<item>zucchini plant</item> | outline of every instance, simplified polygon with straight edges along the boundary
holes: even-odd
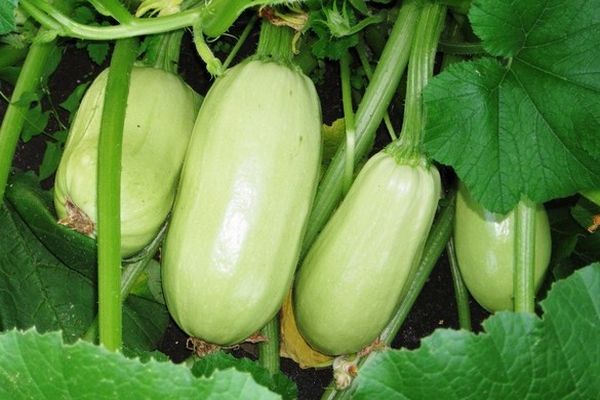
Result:
[[[0,144],[0,331],[0,398],[22,398],[78,396],[76,385],[97,397],[183,398],[219,396],[269,398],[422,398],[591,397],[597,392],[598,276],[600,210],[596,195],[600,182],[598,128],[600,33],[596,28],[600,8],[590,1],[426,0],[212,0],[11,0],[0,5]],[[80,208],[97,223],[87,228],[91,238],[54,222],[53,195],[60,217]],[[85,51],[106,71],[97,76],[62,69]],[[198,113],[195,96],[185,82],[207,97]],[[181,365],[174,365],[156,348],[172,357],[190,357]],[[78,88],[71,97],[57,93],[65,85]],[[54,368],[57,359],[73,367],[67,372]],[[458,325],[451,294],[454,286],[460,321]],[[139,148],[134,144],[137,132],[147,133]],[[255,39],[259,39],[256,54],[246,57]],[[173,320],[161,345],[170,312]],[[69,119],[61,109],[77,110]],[[279,353],[294,360],[280,363]],[[57,162],[66,139],[63,162]],[[134,61],[144,53],[144,66]],[[262,18],[261,33],[253,27]]]

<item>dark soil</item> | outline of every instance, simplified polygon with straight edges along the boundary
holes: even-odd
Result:
[[[450,271],[444,256],[437,265],[400,332],[393,343],[394,347],[405,347],[411,349],[418,347],[420,339],[430,334],[437,328],[458,328],[457,315]],[[58,69],[51,78],[48,87],[51,97],[51,104],[46,104],[58,110],[61,121],[67,121],[67,116],[56,105],[61,103],[79,83],[92,79],[105,67],[93,64],[82,49],[78,49],[72,44],[67,44],[63,59]],[[317,370],[301,370],[293,361],[282,359],[282,369],[298,386],[301,399],[317,399],[331,380],[331,369]],[[185,81],[200,93],[205,94],[211,81],[188,39],[184,44],[180,64],[180,72]],[[324,82],[318,88],[323,108],[324,122],[330,122],[342,115],[336,64],[327,65]],[[15,167],[27,170],[36,170],[41,161],[44,152],[45,140],[43,135],[33,139],[27,143],[19,143],[14,162]],[[160,350],[171,356],[175,362],[181,361],[191,354],[186,348],[186,336],[172,321],[160,345]],[[471,302],[471,310],[475,330],[480,330],[479,324],[488,314],[475,303]],[[256,36],[254,33],[254,40],[250,39],[246,49],[242,53],[250,51]],[[3,84],[1,88],[5,96],[10,93],[10,88]],[[59,125],[53,120],[48,127],[50,131]],[[44,183],[49,188],[52,184],[52,177]],[[5,103],[0,108],[0,115],[4,115]]]

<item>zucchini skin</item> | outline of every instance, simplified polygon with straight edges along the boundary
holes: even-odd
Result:
[[[433,166],[400,164],[384,151],[373,156],[362,169],[345,198],[311,248],[298,273],[294,294],[294,308],[298,328],[309,344],[320,352],[331,355],[355,353],[372,343],[386,326],[406,292],[413,276],[434,218],[441,190],[440,175]]]
[[[121,186],[121,256],[126,257],[136,253],[148,244],[157,233],[171,209],[183,160],[197,113],[200,97],[177,76],[162,70],[146,67],[134,67],[132,71],[123,135]],[[94,81],[85,94],[72,125],[56,175],[54,193],[54,203],[59,218],[65,218],[67,214],[66,203],[68,198],[93,221],[97,221],[97,153],[105,88],[109,70],[104,70]]]
[[[307,219],[316,189],[321,153],[321,114],[319,100],[312,81],[299,72],[272,62],[249,60],[230,69],[217,79],[209,91],[201,108],[183,168],[182,178],[164,248],[162,276],[166,303],[175,321],[188,334],[214,344],[229,345],[240,342],[264,326],[278,311],[291,284]]]
[[[513,294],[513,281],[515,226],[514,210],[505,215],[496,214],[486,210],[471,197],[464,185],[460,184],[457,199],[454,230],[455,250],[462,277],[471,294],[478,303],[490,312],[514,309]],[[551,254],[551,235],[548,217],[543,205],[538,205],[536,213],[535,256],[534,279],[536,290],[540,287],[549,263]]]

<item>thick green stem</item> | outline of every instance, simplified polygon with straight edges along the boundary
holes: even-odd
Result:
[[[99,330],[100,342],[111,350],[120,349],[122,340],[122,313],[120,289],[121,278],[120,235],[120,185],[122,138],[131,72],[136,55],[136,39],[124,39],[116,43],[109,70],[101,121],[98,155],[97,222],[99,306]]]
[[[7,108],[0,126],[0,202],[4,198],[4,194],[14,155],[20,134],[24,125],[26,115],[32,100],[26,100],[24,96],[38,91],[47,63],[48,57],[53,51],[57,51],[56,41],[51,42],[43,43],[34,42],[31,46],[23,64],[22,69],[13,91],[10,103]],[[44,29],[40,29],[38,36],[45,35]]]
[[[446,250],[451,270],[456,303],[458,312],[459,326],[462,329],[470,331],[472,330],[471,317],[469,303],[469,293],[465,285],[460,272],[455,252],[454,240],[451,238],[448,242]]]
[[[535,309],[535,288],[534,277],[535,255],[535,234],[536,204],[527,199],[524,199],[519,202],[515,211],[515,240],[514,293],[514,299],[515,311],[520,312],[528,312],[533,313]]]
[[[340,69],[343,107],[346,136],[346,147],[345,168],[343,183],[343,194],[347,193],[351,185],[353,180],[355,160],[355,147],[356,142],[355,138],[356,134],[355,127],[355,117],[352,102],[352,91],[350,73],[350,55],[346,50],[340,60]]]
[[[395,92],[406,66],[414,33],[420,10],[417,2],[409,0],[403,4],[393,29],[378,63],[372,79],[367,88],[356,114],[356,152],[355,161],[358,162],[368,154],[373,145],[376,131],[379,126]],[[345,161],[346,145],[342,144],[333,158],[319,186],[303,243],[302,256],[304,256],[329,218],[331,214],[343,196],[343,180]]]
[[[253,15],[248,23],[245,27],[242,33],[234,46],[223,63],[223,69],[227,69],[239,51],[242,45],[244,44],[253,28],[257,20],[258,19],[256,15]]]
[[[447,200],[446,205],[440,212],[433,225],[424,248],[424,252],[420,261],[413,281],[406,295],[392,319],[380,335],[380,339],[385,345],[389,346],[397,334],[399,330],[413,306],[427,280],[443,251],[451,235],[453,227],[453,220],[455,212],[455,194],[453,193]],[[351,399],[354,384],[349,388],[343,391],[336,391],[334,381],[327,388],[321,399]],[[368,356],[361,359],[358,363],[359,367],[376,352],[372,352]]]
[[[362,36],[358,35],[359,40],[356,46],[356,50],[363,69],[366,75],[368,80],[371,81],[373,76],[373,72],[370,64],[368,60],[367,54],[366,45]],[[385,125],[387,129],[391,139],[392,140],[398,139],[394,129],[393,125],[392,125],[388,111],[386,109],[383,119]]]
[[[21,4],[25,11],[45,27],[56,32],[59,36],[66,36],[88,40],[113,40],[166,32],[192,26],[199,22],[204,12],[204,6],[199,6],[176,14],[154,18],[133,18],[129,23],[112,26],[91,26],[78,23],[69,18],[45,0],[21,0]]]
[[[293,51],[293,44],[294,32],[292,29],[285,26],[275,26],[266,20],[262,20],[261,29],[257,48],[256,55],[259,58],[267,59],[287,65],[291,65],[294,54]]]
[[[423,91],[433,74],[433,69],[438,40],[444,24],[446,7],[440,4],[431,2],[425,4],[418,23],[410,56],[405,104],[403,125],[399,140],[393,143],[389,148],[389,152],[395,155],[398,159],[409,160],[421,157],[421,145],[424,122],[422,95]]]
[[[265,337],[267,341],[259,343],[258,347],[259,349],[259,363],[272,374],[274,374],[280,371],[280,362],[279,349],[280,345],[279,334],[279,322],[277,314],[274,318],[265,325],[261,331],[261,335]]]
[[[143,61],[147,64],[159,69],[162,69],[168,72],[175,74],[177,73],[180,55],[181,43],[184,32],[182,29],[170,32],[159,35],[158,51],[152,60],[148,57]]]

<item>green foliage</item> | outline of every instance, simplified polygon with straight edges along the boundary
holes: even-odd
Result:
[[[78,342],[72,345],[66,345],[62,342],[61,335],[55,332],[41,335],[33,330],[22,332],[13,330],[0,335],[0,397],[13,400],[41,398],[58,399],[79,399],[92,397],[97,400],[132,399],[164,400],[173,399],[278,399],[277,395],[258,385],[249,374],[239,372],[233,369],[218,371],[207,378],[194,378],[186,366],[152,360],[142,362],[85,342]]]
[[[74,115],[78,108],[82,98],[90,84],[90,82],[85,82],[78,85],[69,95],[66,100],[60,103],[60,107],[69,112],[70,113],[69,118],[69,124],[73,119]]]
[[[45,130],[49,120],[49,111],[42,111],[41,104],[37,102],[27,113],[24,126],[21,135],[21,139],[26,143],[34,137],[42,134]]]
[[[8,33],[15,29],[15,9],[18,3],[18,0],[3,0],[0,4],[0,35]]]
[[[600,46],[600,31],[596,27],[600,14],[600,8],[591,2],[583,1],[552,0],[548,2],[479,0],[473,3],[469,16],[475,32],[481,39],[484,47],[492,56],[504,59],[488,58],[453,65],[431,81],[423,94],[428,116],[424,145],[435,160],[452,166],[477,201],[492,211],[504,213],[512,209],[523,195],[539,203],[568,195],[585,188],[600,187],[600,143],[600,123],[596,116],[600,114]]]
[[[399,350],[385,351],[375,356],[362,367],[358,376],[356,399],[378,398],[395,399],[423,398],[456,399],[504,399],[508,398],[531,399],[594,399],[600,391],[600,382],[597,378],[600,374],[600,348],[596,345],[600,332],[600,264],[596,263],[575,273],[569,278],[555,284],[546,299],[540,303],[545,314],[541,319],[532,314],[503,312],[495,314],[484,322],[485,333],[477,335],[466,331],[438,330],[422,341],[421,347],[415,351]]]
[[[237,371],[250,373],[256,382],[268,388],[272,391],[279,394],[284,399],[296,399],[298,396],[297,389],[294,383],[281,373],[273,375],[266,369],[257,363],[247,358],[238,358],[223,352],[217,352],[201,358],[195,362],[192,368],[193,375],[199,377],[209,377],[216,371],[224,370],[232,368],[236,369]]]
[[[51,225],[48,219],[50,203],[47,198],[32,198],[32,191],[26,188],[12,194],[10,186],[7,196],[11,201],[0,208],[0,272],[7,278],[0,280],[0,312],[2,316],[0,328],[4,330],[14,327],[24,329],[34,326],[40,331],[62,330],[65,340],[71,342],[81,336],[93,321],[96,311],[96,300],[95,267],[87,261],[76,258],[86,256],[85,247],[70,241],[63,231],[68,229],[56,224]],[[164,333],[168,320],[167,309],[161,304],[131,295],[124,305],[124,341],[126,346],[135,349],[153,349]],[[29,216],[27,220],[14,209],[15,202],[19,205],[19,210]]]

